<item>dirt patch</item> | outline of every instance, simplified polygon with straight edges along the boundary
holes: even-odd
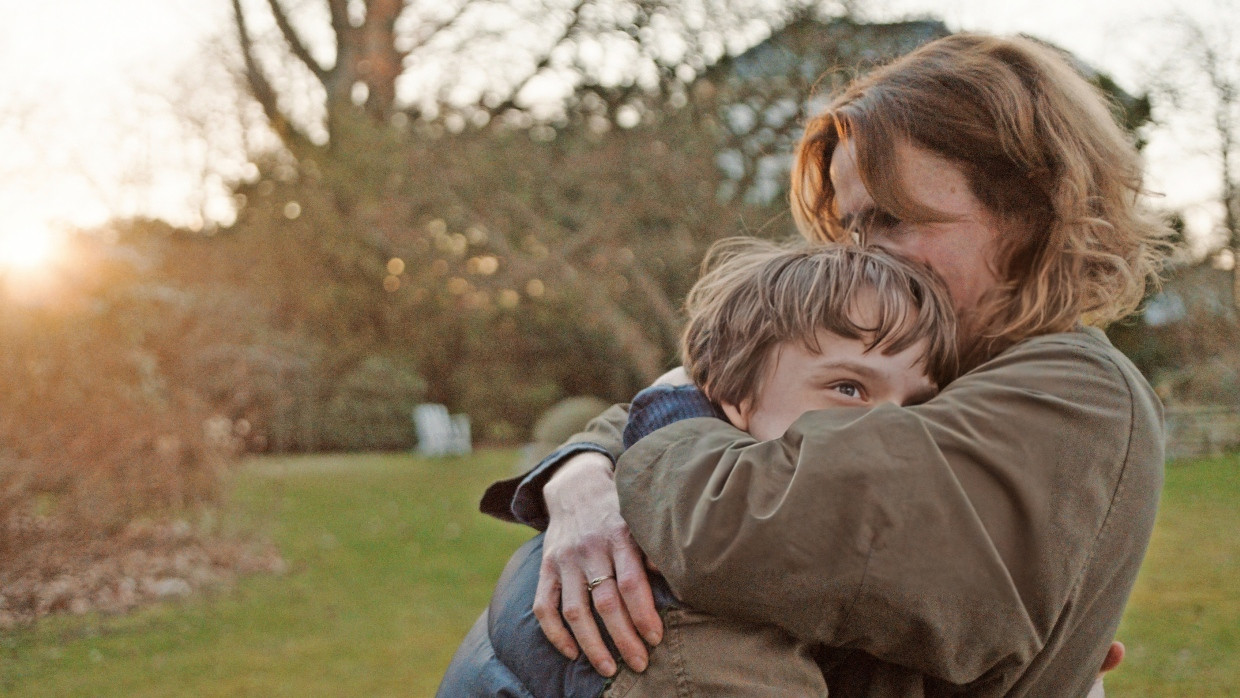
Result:
[[[199,589],[230,584],[240,575],[259,572],[281,574],[287,566],[273,545],[251,541],[223,540],[198,535],[186,521],[154,522],[134,522],[112,537],[88,539],[77,538],[69,528],[34,516],[9,519],[4,549],[0,549],[0,629],[11,628],[53,613],[122,613],[146,603],[186,596]]]

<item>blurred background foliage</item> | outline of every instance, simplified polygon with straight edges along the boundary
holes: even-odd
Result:
[[[410,448],[410,409],[419,402],[438,402],[472,417],[476,439],[493,445],[526,442],[540,414],[566,397],[591,396],[620,403],[675,363],[681,302],[711,241],[740,233],[780,237],[794,234],[786,203],[787,167],[804,115],[858,71],[948,32],[937,20],[872,25],[853,19],[850,3],[618,0],[441,3],[391,0],[232,3],[235,24],[212,63],[242,86],[239,103],[185,115],[188,123],[243,134],[249,165],[224,181],[237,216],[232,223],[182,229],[154,220],[122,220],[74,238],[80,272],[61,280],[55,303],[0,303],[0,561],[0,585],[32,567],[6,564],[45,540],[64,546],[114,534],[134,519],[179,511],[220,498],[228,465],[241,452],[303,452]],[[1112,336],[1173,402],[1240,405],[1233,277],[1212,258],[1181,261],[1174,279],[1146,313],[1113,329]],[[1108,77],[1080,67],[1113,98],[1118,115],[1138,139],[1152,116],[1150,97],[1125,94]],[[432,59],[458,78],[419,88],[418,65]],[[504,22],[540,27],[529,42],[503,30]],[[531,96],[539,86],[560,96],[550,101]]]

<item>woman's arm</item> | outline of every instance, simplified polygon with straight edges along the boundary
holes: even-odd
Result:
[[[655,609],[643,557],[620,514],[612,475],[615,459],[634,438],[670,420],[683,418],[709,403],[703,399],[641,421],[640,425],[629,424],[628,405],[612,406],[526,474],[491,485],[479,506],[484,513],[547,531],[547,542],[534,609],[545,635],[566,657],[575,658],[581,648],[598,672],[610,676],[616,668],[599,632],[590,604],[601,614],[606,628],[629,667],[643,671],[649,656],[640,637],[653,646],[662,640],[662,625]],[[692,384],[682,367],[661,375],[652,386],[686,386]],[[616,582],[599,584],[590,595],[583,593],[585,583],[611,570]]]
[[[610,462],[597,454],[582,454],[566,464],[544,489],[550,519],[533,611],[549,641],[566,656],[576,658],[578,647],[603,676],[613,675],[617,669],[603,640],[591,609],[596,610],[626,664],[637,671],[644,671],[649,657],[642,637],[653,646],[661,640],[662,625],[655,608],[643,556],[630,535],[627,523],[621,518]],[[592,580],[611,576],[589,591],[586,586]]]
[[[644,640],[653,646],[661,640],[662,630],[641,554],[621,517],[612,472],[614,460],[623,450],[622,434],[628,418],[627,405],[615,405],[590,422],[585,430],[571,437],[567,443],[526,474],[491,485],[479,506],[484,513],[547,531],[534,608],[535,615],[549,641],[568,658],[576,658],[581,650],[599,672],[610,677],[617,669],[590,608],[594,606],[626,664],[641,672],[649,659]],[[609,574],[614,576],[587,594],[587,581]]]
[[[572,436],[559,448],[526,473],[492,484],[485,493],[480,503],[481,512],[509,522],[523,523],[539,530],[546,530],[550,521],[543,491],[547,483],[567,465],[581,461],[581,454],[597,453],[611,466],[623,451],[622,434],[628,415],[628,404],[620,404],[611,407],[589,422],[584,430]],[[593,457],[584,460],[598,460]]]
[[[990,672],[1035,665],[1055,668],[1087,690],[1107,650],[1150,534],[1161,478],[1161,430],[1158,403],[1140,375],[1097,334],[1072,333],[1027,341],[961,379],[932,401],[916,408],[883,407],[867,412],[820,411],[806,414],[778,441],[759,443],[718,420],[692,419],[658,431],[621,456],[616,473],[622,511],[640,545],[684,601],[707,612],[780,625],[802,639],[849,647],[957,684],[974,682]]]
[[[508,518],[546,527],[548,543],[534,605],[535,615],[549,641],[567,657],[575,658],[580,648],[599,672],[610,676],[616,668],[602,638],[591,607],[598,611],[627,664],[639,672],[646,666],[647,652],[638,634],[653,646],[661,640],[662,626],[656,612],[642,556],[621,517],[612,474],[613,462],[592,439],[613,444],[620,428],[622,442],[619,451],[663,425],[695,415],[723,415],[690,383],[682,368],[669,371],[636,397],[629,413],[614,407],[527,474],[492,487],[486,496],[493,500],[492,507]],[[609,573],[616,578],[599,584],[587,595],[586,582]],[[489,510],[485,497],[482,510]]]

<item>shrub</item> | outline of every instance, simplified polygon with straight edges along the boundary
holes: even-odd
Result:
[[[409,367],[393,357],[365,356],[358,365],[341,378],[324,410],[324,440],[327,447],[339,450],[362,450],[408,448],[413,445],[412,409],[425,394],[425,382]]]
[[[533,434],[533,441],[538,442],[560,444],[576,433],[582,430],[589,421],[600,414],[609,407],[609,403],[599,398],[591,396],[581,396],[563,399],[540,416],[534,427]]]
[[[101,300],[99,304],[61,311],[8,307],[0,311],[0,373],[7,387],[0,394],[0,442],[7,446],[0,454],[0,559],[43,535],[62,535],[65,544],[113,534],[136,516],[168,512],[215,500],[220,492],[220,476],[232,454],[233,441],[210,439],[205,429],[211,411],[192,393],[169,381],[143,330],[151,317],[117,322],[118,309]]]

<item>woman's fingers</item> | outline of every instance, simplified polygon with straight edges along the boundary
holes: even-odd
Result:
[[[617,545],[614,551],[614,560],[617,588],[627,611],[627,615],[635,629],[648,645],[657,645],[662,639],[663,627],[654,604],[652,590],[642,554],[630,537],[626,536],[628,545]],[[612,626],[608,625],[609,633]]]
[[[593,605],[602,619],[607,631],[625,663],[637,672],[644,671],[648,662],[648,655],[645,645],[635,629],[619,589],[615,575],[608,576],[594,587],[590,594]],[[596,664],[601,674],[608,674]]]
[[[1103,662],[1098,675],[1100,679],[1106,673],[1115,669],[1122,661],[1125,655],[1126,649],[1123,643],[1117,641],[1113,641]]]
[[[563,583],[561,614],[568,624],[577,643],[595,669],[604,676],[612,676],[616,670],[615,662],[603,640],[593,614],[591,601],[584,576],[580,576],[575,584],[565,579]]]
[[[615,661],[603,639],[594,614],[594,604],[588,589],[585,569],[604,570],[612,566],[605,549],[597,546],[563,549],[551,544],[549,532],[540,569],[540,576],[534,603],[534,613],[544,634],[560,652],[571,659],[576,659],[581,652],[600,674],[611,677],[616,671]],[[625,660],[634,655],[631,647],[632,641],[627,641]],[[583,549],[592,551],[589,563],[580,562],[584,558]],[[636,639],[635,632],[630,625],[629,636]],[[595,587],[601,597],[606,598],[606,593]],[[607,582],[614,590],[614,583],[610,578]],[[609,574],[601,572],[590,579]]]
[[[596,544],[567,550],[546,546],[534,606],[535,615],[547,639],[563,654],[573,660],[582,652],[600,674],[611,676],[616,670],[615,660],[604,641],[597,621],[600,617],[624,663],[636,671],[643,671],[648,664],[648,650],[642,638],[655,645],[662,637],[662,625],[654,606],[653,597],[638,549],[626,532],[605,548]],[[593,589],[588,589],[590,580],[597,581]]]
[[[535,615],[544,634],[556,649],[570,659],[577,659],[579,648],[572,635],[564,624],[560,611],[561,597],[561,586],[559,569],[545,556],[541,568],[533,609]]]
[[[649,657],[642,637],[660,639],[662,627],[654,608],[650,586],[642,567],[641,556],[620,513],[609,459],[593,452],[575,455],[543,488],[550,519],[544,543],[542,567],[534,611],[547,638],[568,657],[575,658],[579,649],[599,673],[609,676],[616,671],[615,661],[604,642],[593,611],[597,612],[625,663],[638,671],[644,670]],[[601,580],[591,589],[586,588],[591,580]]]

